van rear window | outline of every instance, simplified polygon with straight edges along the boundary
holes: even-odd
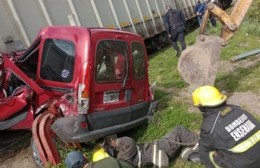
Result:
[[[43,79],[60,82],[68,83],[72,81],[73,77],[74,68],[75,60],[75,47],[73,43],[73,42],[65,40],[51,39],[47,39],[44,44],[42,58],[41,62],[40,77]]]
[[[132,42],[132,47],[133,63],[133,71],[134,69],[133,75],[134,73],[134,79],[143,79],[145,76],[145,52],[143,47],[142,44],[135,42],[133,44]]]
[[[122,41],[105,40],[98,43],[96,54],[96,67],[95,65],[96,70],[95,75],[96,81],[100,83],[113,82],[119,82],[123,81],[126,76],[127,67],[127,43]]]

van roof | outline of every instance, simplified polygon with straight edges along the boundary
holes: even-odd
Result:
[[[86,28],[90,30],[90,31],[93,30],[103,31],[110,32],[115,32],[125,34],[130,34],[136,36],[140,36],[141,38],[141,36],[135,33],[129,32],[130,31],[125,31],[114,29],[105,28],[97,27],[84,27]]]
[[[113,32],[123,34],[127,34],[135,36],[137,36],[142,37],[139,35],[131,32],[125,31],[114,29],[105,28],[97,27],[91,27],[75,26],[50,26],[42,28],[38,35],[38,36],[44,34],[46,32],[68,32],[68,31],[72,33],[81,32],[83,33],[86,30],[90,31],[88,32],[94,31],[109,32]]]

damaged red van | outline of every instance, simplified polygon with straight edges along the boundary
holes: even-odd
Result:
[[[153,97],[148,80],[148,59],[145,46],[142,37],[133,33],[116,30],[97,28],[91,28],[67,26],[54,26],[44,28],[40,31],[32,45],[25,51],[17,54],[13,53],[11,55],[3,54],[1,56],[2,63],[1,68],[2,76],[0,76],[2,92],[2,102],[0,106],[0,130],[11,129],[28,129],[32,128],[34,143],[41,160],[44,164],[48,162],[54,163],[59,162],[58,156],[49,156],[56,153],[50,149],[52,154],[48,155],[47,148],[53,146],[49,143],[52,136],[58,136],[64,143],[84,142],[131,129],[145,122],[151,116],[156,104],[153,100]]]

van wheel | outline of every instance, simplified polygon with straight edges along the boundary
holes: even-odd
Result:
[[[65,160],[66,154],[73,148],[69,149],[67,148],[66,144],[62,142],[59,138],[55,137],[53,137],[52,140],[60,159],[61,162],[64,158]],[[38,168],[44,168],[44,166],[43,162],[40,157],[40,154],[36,146],[36,144],[33,138],[32,136],[30,146],[32,154],[31,152],[31,155],[34,162],[37,167]],[[55,163],[51,163],[49,159],[50,164],[54,164]],[[74,145],[73,147],[75,147]]]
[[[44,166],[40,158],[38,149],[37,149],[33,138],[32,136],[30,144],[31,152],[32,152],[31,155],[34,162],[38,168],[43,168]]]
[[[36,119],[34,120],[32,129],[33,135],[31,142],[31,146],[32,156],[35,163],[40,168],[45,166],[49,163],[53,165],[57,164],[61,162],[61,153],[65,147],[65,143],[61,142],[61,141],[51,129],[51,126],[56,119],[58,117],[56,117],[52,114],[48,112],[44,113],[43,113],[36,117]]]

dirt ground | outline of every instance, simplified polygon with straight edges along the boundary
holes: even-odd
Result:
[[[0,162],[0,168],[32,168],[36,167],[31,157],[30,152],[31,152],[29,147],[27,148],[26,148],[9,155],[10,157],[2,162],[1,164]]]
[[[0,168],[34,168],[35,166],[33,161],[31,157],[30,143],[30,139],[31,135],[30,131],[1,131],[0,134]]]
[[[242,92],[236,92],[229,98],[228,103],[231,104],[238,105],[242,107],[242,108],[247,110],[248,111],[253,114],[260,115],[260,96],[255,94],[255,93],[250,92],[246,92],[240,93]]]
[[[36,167],[33,161],[31,156],[30,141],[31,133],[22,131],[20,132],[5,132],[7,131],[1,132],[0,130],[0,168],[22,168],[26,167],[28,168],[32,168]],[[260,97],[259,93],[249,92],[235,92],[229,95],[228,103],[238,105],[242,107],[253,114],[260,115]],[[222,62],[222,66],[221,69],[227,71],[232,71],[239,67],[244,66],[242,67],[247,67],[251,66],[260,61],[260,55],[259,57],[251,61],[246,60],[233,64],[228,63],[230,62]],[[174,93],[179,92],[179,95],[186,101],[190,101],[190,93],[186,91],[178,91],[175,89],[166,89],[165,91],[170,93]],[[198,111],[196,108],[191,107],[189,110],[191,112]]]

